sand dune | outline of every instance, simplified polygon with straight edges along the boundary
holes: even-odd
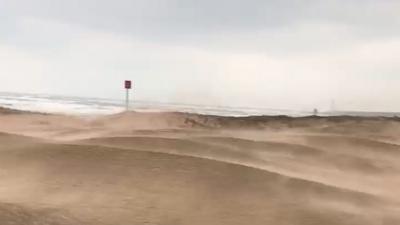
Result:
[[[400,196],[396,190],[400,182],[400,148],[397,144],[399,123],[396,119],[368,118],[299,118],[275,117],[229,118],[177,113],[159,113],[151,114],[129,113],[97,118],[80,118],[64,116],[6,112],[0,116],[0,194],[0,224],[43,225],[72,225],[83,224],[109,225],[122,224],[269,224],[273,225],[312,224],[400,224]]]

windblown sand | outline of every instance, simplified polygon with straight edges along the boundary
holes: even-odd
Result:
[[[266,117],[233,118],[176,113],[130,113],[94,118],[81,118],[58,115],[36,114],[0,109],[0,225],[129,225],[136,224],[187,225],[239,224],[264,225],[396,225],[400,223],[400,123],[397,119],[342,117],[325,118],[313,117],[304,118]]]

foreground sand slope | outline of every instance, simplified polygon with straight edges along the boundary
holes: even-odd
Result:
[[[90,224],[103,225],[127,224],[338,224],[400,224],[400,197],[396,190],[400,181],[400,149],[397,144],[399,124],[396,120],[379,119],[339,118],[334,119],[314,118],[295,119],[266,117],[242,119],[213,117],[175,113],[159,114],[141,114],[131,113],[99,118],[77,118],[64,116],[23,113],[0,115],[0,171],[0,224],[47,225],[65,225]]]

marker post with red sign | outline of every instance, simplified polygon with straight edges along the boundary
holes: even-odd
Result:
[[[126,95],[126,110],[129,111],[129,91],[132,87],[132,82],[129,80],[125,80],[125,81],[124,85],[125,83]]]

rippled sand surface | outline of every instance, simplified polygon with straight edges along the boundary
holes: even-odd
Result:
[[[178,113],[128,113],[96,118],[85,118],[27,113],[1,109],[0,117],[0,225],[73,225],[190,224],[220,224],[305,225],[322,224],[359,225],[400,224],[400,194],[397,190],[400,184],[400,122],[395,119],[344,117],[325,118],[311,117],[305,118],[267,117],[232,118]]]

